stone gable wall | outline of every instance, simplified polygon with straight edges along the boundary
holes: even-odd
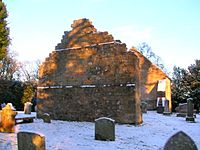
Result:
[[[149,107],[153,109],[156,107],[156,91],[158,79],[159,80],[167,77],[162,71],[155,66],[147,59],[136,50],[127,51],[126,45],[118,40],[116,40],[107,32],[101,32],[97,31],[88,19],[81,19],[73,22],[71,31],[66,31],[60,43],[55,48],[55,49],[43,63],[39,69],[39,80],[37,93],[38,101],[38,118],[44,113],[49,113],[53,119],[88,121],[94,121],[94,119],[101,117],[110,117],[121,123],[129,123],[138,124],[142,123],[142,115],[140,105],[142,100],[148,101]]]
[[[139,124],[142,122],[142,117],[140,107],[140,100],[138,96],[138,81],[137,65],[137,60],[134,54],[126,51],[126,45],[118,42],[109,42],[111,43],[106,43],[78,48],[74,48],[65,50],[59,50],[52,52],[40,68],[39,73],[40,78],[38,92],[38,116],[40,116],[44,113],[49,113],[53,119],[88,121],[92,121],[99,117],[110,117],[116,120],[117,122]]]

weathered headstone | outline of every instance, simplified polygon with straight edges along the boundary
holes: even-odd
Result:
[[[169,109],[169,100],[166,99],[165,102],[164,110],[163,115],[170,115],[171,113]]]
[[[17,112],[15,112],[10,104],[8,104],[2,109],[1,114],[1,119],[0,128],[0,132],[15,132],[15,117],[17,114]]]
[[[178,117],[186,117],[187,111],[187,103],[180,103],[178,107],[176,108],[177,116]]]
[[[142,101],[141,103],[141,107],[142,113],[147,113],[147,102]]]
[[[187,112],[186,121],[191,122],[195,122],[194,113],[194,105],[192,101],[192,98],[188,98],[187,101]]]
[[[42,135],[30,132],[18,132],[17,135],[18,150],[45,150],[45,137]]]
[[[162,98],[158,98],[157,103],[157,113],[163,113],[164,111],[163,101]]]
[[[46,123],[51,123],[51,119],[49,114],[48,113],[44,113],[42,117],[42,118],[45,124]]]
[[[196,145],[194,141],[185,133],[181,131],[180,131],[174,135],[173,136],[169,138],[164,147],[164,150],[198,150]]]
[[[95,140],[110,141],[115,141],[115,121],[112,119],[104,117],[102,117],[95,120]]]
[[[26,102],[24,105],[24,113],[27,114],[31,114],[32,104],[31,102]]]

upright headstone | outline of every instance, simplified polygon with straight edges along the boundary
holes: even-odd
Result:
[[[26,102],[24,105],[24,113],[27,114],[31,114],[32,107],[32,103],[30,102]]]
[[[115,141],[115,121],[112,119],[104,117],[102,117],[95,120],[95,140],[110,141]]]
[[[157,100],[157,113],[163,113],[164,111],[163,100],[160,96]]]
[[[165,102],[164,110],[163,114],[166,115],[170,115],[171,113],[169,109],[169,100],[166,99]]]
[[[17,135],[18,150],[45,150],[45,137],[42,135],[30,132],[18,132]]]
[[[196,145],[195,143],[188,135],[181,131],[180,131],[171,137],[169,139],[166,143],[164,147],[164,150],[198,150]]]
[[[10,133],[15,132],[15,117],[17,114],[17,112],[15,112],[10,104],[8,104],[2,109],[1,114],[1,119],[0,128],[0,132],[8,132]]]
[[[141,107],[142,113],[147,113],[147,102],[143,101],[141,103]]]
[[[178,117],[186,117],[187,113],[187,103],[180,103],[178,107],[176,108],[177,116]]]
[[[194,105],[192,101],[192,98],[188,98],[187,101],[187,112],[186,121],[191,122],[195,122],[194,113]]]
[[[51,123],[51,119],[49,114],[48,113],[44,113],[42,117],[42,118],[45,124],[46,123]]]

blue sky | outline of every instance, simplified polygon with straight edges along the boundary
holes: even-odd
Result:
[[[12,44],[10,48],[18,53],[18,59],[21,61],[33,61],[39,59],[44,60],[60,41],[64,32],[64,31],[71,30],[71,25],[74,20],[81,18],[87,18],[91,20],[98,31],[107,31],[114,36],[115,39],[118,39],[127,44],[128,49],[132,46],[137,47],[139,43],[146,42],[152,47],[153,52],[162,58],[167,69],[171,72],[174,65],[186,68],[191,64],[193,64],[195,59],[200,59],[200,1],[198,0],[68,0],[16,0],[2,0],[7,6],[7,10],[9,14],[8,21],[10,29],[10,36],[12,40]]]

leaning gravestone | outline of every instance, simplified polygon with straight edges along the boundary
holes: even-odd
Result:
[[[192,102],[192,98],[188,98],[187,101],[187,112],[186,121],[191,122],[195,122],[194,113],[193,115],[194,109],[194,104]]]
[[[12,133],[10,132],[15,132],[15,117],[17,114],[18,113],[14,111],[12,105],[11,106],[9,102],[2,110],[1,113],[1,117],[0,128],[0,132],[7,132]]]
[[[24,105],[24,113],[27,114],[31,114],[32,104],[31,102],[26,102]]]
[[[115,121],[112,119],[104,117],[102,117],[95,120],[95,140],[110,141],[115,141]]]
[[[164,150],[198,150],[197,147],[195,143],[188,135],[181,131],[180,131],[171,137],[170,138],[166,143],[164,147]]]
[[[17,136],[18,150],[45,150],[45,137],[42,135],[30,132],[18,132]]]

